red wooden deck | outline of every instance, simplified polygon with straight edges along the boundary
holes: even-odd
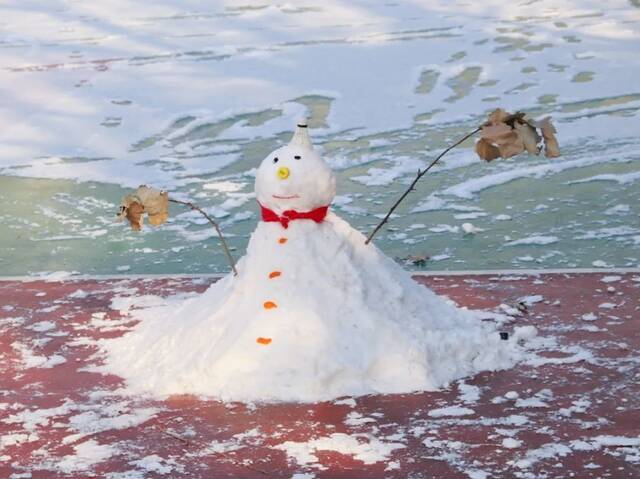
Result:
[[[94,340],[122,334],[134,324],[111,308],[112,297],[136,294],[168,295],[181,291],[202,291],[212,279],[149,279],[69,280],[60,282],[0,280],[0,478],[96,477],[114,479],[169,478],[252,478],[257,477],[338,478],[579,477],[640,478],[640,274],[584,274],[421,276],[417,280],[471,308],[495,309],[499,304],[515,305],[520,297],[537,295],[526,313],[504,326],[535,325],[540,331],[535,357],[511,370],[483,374],[439,392],[402,395],[373,396],[315,404],[242,405],[179,396],[165,401],[123,396],[119,378],[83,370],[99,361]],[[345,438],[344,433],[361,444],[357,454],[312,448],[316,438]],[[297,455],[288,441],[301,443]],[[375,451],[367,457],[367,445]]]

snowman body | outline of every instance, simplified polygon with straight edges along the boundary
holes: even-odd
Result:
[[[456,307],[413,281],[409,274],[372,245],[366,245],[364,236],[328,209],[336,190],[333,172],[312,149],[304,128],[300,126],[291,144],[272,153],[263,161],[256,174],[256,192],[263,218],[250,238],[246,254],[238,263],[238,277],[228,275],[199,296],[166,307],[139,311],[140,323],[132,332],[105,345],[108,353],[105,370],[123,376],[132,390],[162,395],[190,393],[230,400],[251,401],[320,401],[337,397],[378,393],[399,393],[438,389],[452,380],[482,371],[510,367],[521,353],[515,341],[502,341],[493,326],[479,320],[477,314]]]

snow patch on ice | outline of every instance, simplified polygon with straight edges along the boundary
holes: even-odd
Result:
[[[458,389],[460,393],[459,398],[462,401],[466,403],[476,403],[480,399],[481,393],[481,389],[477,386],[467,384],[464,382],[460,382],[458,385]]]
[[[516,300],[519,303],[523,303],[527,305],[527,306],[531,306],[544,300],[544,297],[540,295],[529,295],[527,296],[521,297]]]
[[[75,453],[71,455],[67,455],[58,460],[53,464],[48,467],[58,470],[66,474],[70,474],[76,472],[81,472],[90,470],[93,466],[102,462],[108,459],[120,451],[114,446],[106,444],[99,444],[95,439],[90,439],[80,444],[73,446]]]
[[[545,235],[533,235],[528,237],[515,240],[508,242],[504,245],[508,246],[529,245],[545,245],[552,244],[558,242],[559,238],[555,236]]]
[[[596,175],[578,180],[571,181],[567,184],[577,184],[595,181],[608,181],[615,182],[622,185],[634,182],[640,180],[640,171],[636,171],[638,172],[633,172],[621,174],[602,174]]]
[[[158,474],[163,475],[171,473],[174,469],[175,461],[171,459],[167,460],[155,454],[144,457],[138,460],[131,461],[129,464],[133,465],[147,472],[157,473]]]
[[[522,441],[511,438],[504,438],[501,444],[502,444],[503,447],[510,449],[518,448],[522,445]]]
[[[366,417],[355,411],[348,414],[343,422],[348,426],[360,426],[369,423],[376,422],[375,418],[370,417]]]
[[[630,206],[627,204],[618,204],[605,210],[604,213],[606,215],[618,215],[625,214],[630,212]]]
[[[10,345],[20,354],[22,363],[24,368],[52,368],[66,362],[66,358],[59,354],[54,354],[50,356],[39,355],[34,352],[33,349],[22,343],[18,342],[14,342]]]
[[[637,152],[630,152],[622,158],[613,158],[609,155],[603,156],[588,156],[576,159],[556,162],[547,162],[537,165],[526,167],[515,168],[470,179],[456,185],[450,186],[443,191],[443,194],[447,194],[470,199],[483,190],[524,178],[542,178],[548,175],[572,169],[579,168],[610,161],[629,161]]]
[[[79,289],[74,292],[68,295],[69,298],[77,299],[81,299],[85,298],[89,296],[89,293],[81,289]]]
[[[44,332],[49,331],[53,329],[55,329],[56,325],[53,321],[41,321],[27,326],[27,329],[30,329],[36,332]]]
[[[333,400],[333,404],[338,405],[345,405],[351,407],[356,407],[357,404],[354,398],[345,398],[343,399],[338,399],[334,401]]]
[[[515,461],[515,467],[522,469],[529,469],[536,463],[543,460],[558,457],[564,457],[572,453],[572,449],[563,444],[557,443],[548,443],[538,448],[527,451],[523,458]]]
[[[589,313],[582,314],[580,318],[585,321],[595,321],[599,319],[599,317],[595,314],[591,312]]]
[[[287,441],[272,448],[283,451],[300,466],[313,465],[319,461],[316,452],[321,451],[332,451],[351,456],[367,465],[385,461],[394,450],[405,448],[405,444],[394,442],[383,442],[371,435],[365,434],[348,435],[343,433],[335,433],[328,436],[310,440],[305,442]]]
[[[431,417],[451,417],[472,415],[476,413],[474,410],[466,407],[458,406],[448,406],[450,407],[439,408],[429,411],[428,415]]]
[[[515,406],[519,408],[546,408],[550,406],[546,403],[553,398],[553,394],[551,390],[547,389],[543,389],[534,395],[528,398],[518,398],[515,403]]]
[[[593,355],[590,351],[581,348],[579,351],[564,357],[545,357],[539,356],[531,357],[524,362],[534,367],[538,367],[549,364],[571,364],[583,361],[590,363],[595,364],[595,359]]]
[[[601,278],[601,281],[605,283],[611,283],[620,281],[622,278],[622,276],[616,275],[608,275]]]
[[[461,227],[465,234],[466,234],[470,235],[479,233],[485,231],[484,229],[475,226],[471,223],[462,223]]]

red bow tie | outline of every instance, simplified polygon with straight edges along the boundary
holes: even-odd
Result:
[[[307,212],[300,212],[293,210],[288,210],[279,215],[273,211],[265,207],[259,203],[261,208],[262,220],[266,222],[279,222],[286,230],[290,221],[301,219],[310,219],[318,223],[322,222],[325,218],[327,214],[329,206],[323,206]]]

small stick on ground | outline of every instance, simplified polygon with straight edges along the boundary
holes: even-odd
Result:
[[[170,197],[168,201],[186,206],[193,210],[197,211],[200,213],[210,222],[217,232],[224,250],[234,275],[235,276],[239,275],[238,274],[235,263],[227,244],[218,225],[206,212],[196,205],[190,202],[173,199]]]
[[[400,196],[383,219],[370,234],[364,244],[369,244],[375,235],[389,219],[395,210],[408,194],[415,189],[415,186],[420,179],[449,151],[463,142],[481,130],[481,125],[447,148],[434,160],[432,162],[425,170],[418,170],[417,176],[406,191]]]

